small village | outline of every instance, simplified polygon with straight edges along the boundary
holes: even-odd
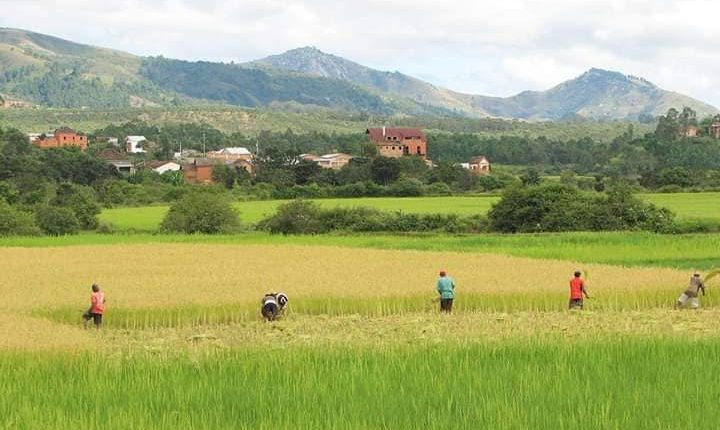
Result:
[[[132,175],[143,169],[150,170],[159,174],[181,171],[185,180],[188,184],[213,184],[213,171],[216,166],[223,165],[246,171],[251,176],[255,174],[255,154],[245,147],[227,147],[202,153],[194,150],[183,150],[174,153],[173,159],[146,161],[141,157],[147,153],[146,147],[149,142],[143,135],[129,135],[122,141],[116,137],[101,137],[95,138],[109,144],[112,148],[102,150],[96,155],[123,175]],[[365,132],[369,141],[375,145],[378,156],[390,158],[418,157],[424,161],[427,166],[432,168],[434,164],[428,156],[428,141],[424,132],[419,128],[384,127],[368,128]],[[78,147],[85,152],[90,146],[88,136],[66,126],[49,133],[32,133],[28,135],[30,142],[41,149],[64,147]],[[341,170],[355,157],[345,153],[329,153],[327,154],[300,154],[300,159],[314,162],[323,169]],[[478,155],[458,165],[477,175],[488,175],[491,171],[490,161],[484,156]]]

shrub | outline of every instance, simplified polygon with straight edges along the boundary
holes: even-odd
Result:
[[[260,222],[258,228],[277,234],[315,234],[333,231],[360,232],[442,232],[458,233],[488,230],[485,216],[463,217],[452,214],[411,214],[400,212],[383,212],[376,209],[361,207],[324,209],[312,202],[300,201],[295,201],[279,207],[276,213]]]
[[[72,210],[66,207],[54,206],[40,206],[36,212],[36,220],[39,227],[44,233],[55,236],[74,234],[78,232],[80,228],[80,223]]]
[[[259,223],[259,228],[269,231],[274,234],[312,234],[321,233],[325,231],[323,224],[320,219],[321,209],[316,203],[302,200],[296,200],[279,206],[275,214],[263,220]]]
[[[449,196],[453,194],[450,188],[446,183],[440,182],[436,182],[431,184],[426,187],[426,193],[430,195],[437,196]]]
[[[591,204],[591,197],[573,187],[551,183],[538,186],[513,187],[504,192],[501,200],[492,207],[488,214],[492,230],[506,233],[525,232],[560,231],[585,230],[591,229],[587,217],[587,209]]]
[[[558,184],[545,184],[538,186],[518,187],[507,190],[503,194],[502,199],[492,207],[488,214],[491,230],[510,233],[521,232],[604,230],[645,230],[659,232],[672,231],[674,215],[668,209],[661,209],[634,196],[628,186],[617,186],[606,195],[596,195],[580,191],[574,187]]]
[[[194,191],[187,194],[180,200],[174,203],[170,208],[161,225],[161,230],[166,232],[185,233],[191,234],[196,233],[212,234],[237,232],[240,226],[238,214],[231,204],[224,196],[213,193],[207,193],[199,191]]]
[[[96,232],[100,234],[114,234],[116,231],[115,227],[112,224],[108,223],[100,223],[96,229]]]
[[[619,186],[610,190],[605,197],[599,198],[596,203],[597,230],[644,230],[658,232],[670,232],[673,228],[674,214],[666,208],[659,208],[652,204],[644,201],[633,195],[631,189],[626,186]]]
[[[357,182],[332,188],[333,194],[337,197],[345,197],[349,198],[360,197],[375,197],[382,196],[387,194],[386,187],[378,185],[373,182]]]
[[[416,179],[412,178],[402,178],[389,186],[388,190],[389,194],[394,196],[401,197],[417,197],[423,195],[424,189],[422,182]]]
[[[27,212],[21,211],[1,200],[0,201],[0,236],[9,236],[14,235],[31,236],[40,234],[40,231],[36,224],[32,214]]]

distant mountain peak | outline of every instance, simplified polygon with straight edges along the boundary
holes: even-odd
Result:
[[[623,82],[627,82],[653,88],[658,88],[655,84],[641,77],[621,73],[621,72],[604,69],[593,67],[588,70],[576,79],[592,79],[608,81]]]
[[[364,66],[341,57],[326,53],[314,46],[306,46],[288,50],[283,53],[266,57],[246,64],[246,66],[267,66],[293,72],[309,74],[322,77],[337,79],[352,80],[352,76],[366,69]]]

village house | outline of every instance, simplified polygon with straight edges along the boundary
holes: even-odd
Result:
[[[83,150],[87,149],[88,143],[87,135],[81,134],[70,128],[65,127],[54,130],[54,133],[30,134],[28,135],[30,139],[31,143],[42,149],[72,146],[76,146]]]
[[[138,153],[144,153],[147,151],[141,147],[141,143],[147,142],[147,139],[143,136],[136,135],[126,136],[126,152],[135,154]]]
[[[215,166],[224,165],[243,169],[250,174],[254,174],[254,164],[248,160],[242,159],[225,161],[216,159],[206,158],[195,158],[182,165],[182,169],[186,183],[199,184],[210,184],[214,182],[213,177],[213,173]]]
[[[348,164],[353,157],[351,155],[342,153],[333,153],[327,154],[321,156],[317,156],[312,154],[302,154],[301,157],[302,159],[312,161],[318,164],[320,167],[335,170],[339,170],[343,167]]]
[[[488,159],[484,156],[477,156],[470,159],[468,163],[462,163],[461,166],[469,170],[474,174],[479,175],[486,175],[490,173],[491,169],[491,165]]]
[[[225,162],[225,164],[229,164],[233,166],[242,168],[243,169],[249,173],[250,175],[254,175],[255,170],[255,166],[253,162],[248,160],[243,159],[239,159],[234,161]]]
[[[720,139],[720,122],[714,122],[710,127],[710,135],[717,139]]]
[[[114,167],[117,172],[124,175],[130,175],[135,174],[136,170],[132,162],[130,162],[126,155],[118,150],[112,149],[106,149],[99,153],[98,157],[103,160],[109,165]]]
[[[690,126],[685,127],[683,131],[683,136],[689,138],[694,138],[699,136],[699,129],[698,127],[693,125],[688,125]]]
[[[211,184],[213,181],[213,170],[214,166],[217,162],[214,160],[206,158],[195,158],[182,166],[183,175],[186,183],[197,184]]]
[[[251,161],[253,157],[252,153],[247,149],[243,147],[228,147],[215,151],[211,151],[207,153],[207,158],[228,161],[233,161],[242,160]]]
[[[168,172],[181,171],[181,165],[175,162],[171,161],[155,161],[149,164],[150,169],[159,174],[162,174]]]
[[[425,135],[421,129],[417,128],[408,128],[386,127],[384,126],[380,128],[367,128],[366,133],[370,139],[376,146],[380,155],[386,157],[396,158],[404,156],[418,156],[427,159],[427,140]]]

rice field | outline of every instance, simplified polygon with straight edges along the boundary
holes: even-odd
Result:
[[[492,196],[456,196],[452,197],[385,198],[327,199],[316,200],[322,207],[352,207],[356,206],[369,207],[385,211],[401,211],[409,213],[451,213],[460,215],[485,214],[500,197]],[[662,207],[666,207],[675,212],[680,220],[691,221],[720,221],[720,193],[679,193],[675,194],[644,194],[642,197]],[[99,217],[105,223],[110,224],[120,231],[151,232],[157,230],[164,216],[167,212],[169,206],[149,206],[141,207],[105,209]],[[279,205],[286,202],[281,200],[255,201],[239,202],[235,204],[244,223],[252,224],[273,213]]]
[[[523,247],[520,241],[481,246],[464,238],[395,237],[362,238],[327,237],[278,239],[259,234],[228,237],[98,236],[5,240],[1,241],[0,315],[0,428],[74,429],[80,427],[116,429],[319,428],[591,428],[713,428],[720,415],[711,403],[720,393],[720,376],[710,369],[720,352],[720,299],[715,290],[720,278],[712,280],[701,311],[672,311],[672,304],[692,273],[688,268],[630,266],[592,261],[593,251],[580,252],[586,259],[515,256],[497,250]],[[108,298],[104,329],[83,331],[79,318],[89,299],[89,284],[99,282]],[[661,236],[638,236],[634,244],[659,255],[692,261],[692,243],[702,242],[712,257],[712,239],[698,237],[670,250]],[[260,320],[258,310],[261,294],[279,289],[290,294],[290,308],[283,319],[273,324]],[[434,285],[438,269],[447,269],[457,282],[456,306],[452,315],[438,315]],[[587,272],[590,295],[583,312],[566,311],[568,279],[576,268]],[[582,237],[558,235],[540,239],[526,236],[530,249],[583,243]],[[611,247],[601,256],[615,254],[628,237],[609,235],[604,241]],[[603,237],[590,235],[584,238],[598,251]],[[440,240],[459,240],[454,247],[434,247]],[[688,398],[698,407],[688,412]],[[627,247],[628,257],[639,248]]]
[[[498,234],[466,235],[329,235],[307,236],[275,236],[258,232],[237,235],[223,236],[142,234],[126,234],[108,235],[88,234],[62,237],[0,238],[0,247],[56,247],[102,245],[152,245],[181,244],[242,245],[274,245],[329,246],[349,248],[404,250],[497,254],[544,259],[552,259],[583,263],[598,263],[627,266],[652,267],[667,267],[690,270],[698,269],[707,270],[720,266],[720,234],[661,235],[643,232],[586,232],[506,235]]]
[[[215,353],[206,357],[105,359],[84,355],[65,358],[42,355],[30,361],[14,355],[0,357],[0,370],[5,376],[0,383],[4,394],[0,402],[0,425],[6,428],[203,429],[350,429],[481,428],[504,429],[594,429],[621,428],[644,429],[673,428],[713,429],[718,421],[715,401],[720,395],[720,377],[707,366],[720,354],[720,344],[712,342],[643,340],[635,341],[611,341],[605,344],[513,343],[491,347],[476,345],[428,346],[412,348],[361,350],[342,349],[242,350]]]

